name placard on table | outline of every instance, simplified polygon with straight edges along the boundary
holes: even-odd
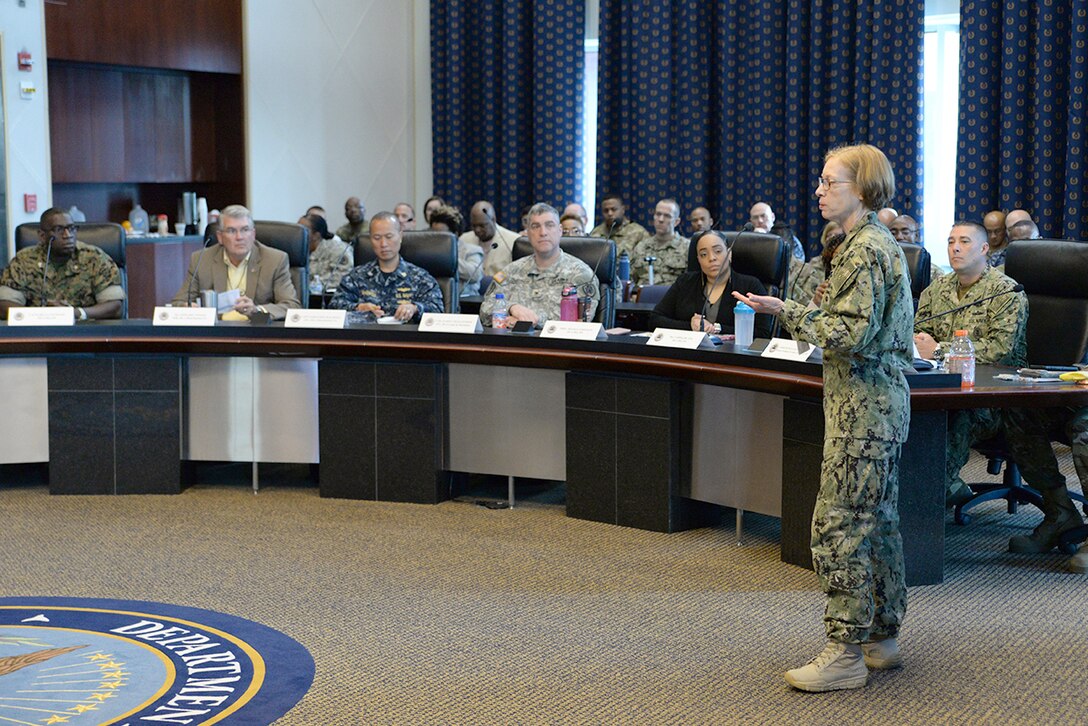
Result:
[[[469,334],[482,332],[482,325],[478,316],[469,314],[435,313],[425,313],[421,318],[418,328],[419,332],[440,333],[460,333]]]
[[[75,324],[75,308],[66,306],[52,306],[50,307],[13,307],[9,309],[8,320],[8,326],[70,326]]]
[[[603,339],[607,339],[607,335],[604,331],[601,323],[595,323],[564,321],[547,321],[538,337],[543,338],[548,338],[591,341]]]
[[[286,314],[285,323],[285,328],[334,329],[342,329],[345,325],[347,311],[340,309],[292,309]]]
[[[693,350],[702,347],[714,347],[705,332],[665,328],[658,327],[649,337],[646,345]]]
[[[208,327],[215,326],[217,317],[217,309],[212,307],[177,307],[157,306],[154,310],[153,319],[153,326],[203,326]]]
[[[808,343],[778,338],[772,338],[761,354],[762,357],[796,361],[806,361],[812,354],[816,347]]]

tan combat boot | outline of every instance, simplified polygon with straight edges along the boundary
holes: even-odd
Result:
[[[1057,546],[1060,535],[1066,531],[1083,524],[1083,519],[1071,500],[1065,487],[1042,490],[1044,519],[1035,529],[1031,535],[1020,535],[1010,538],[1009,551],[1015,553],[1047,553]]]

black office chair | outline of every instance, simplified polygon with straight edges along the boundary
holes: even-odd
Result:
[[[122,286],[126,296],[122,303],[121,319],[128,319],[128,285],[126,265],[126,233],[121,225],[110,223],[78,223],[77,241],[96,246],[106,252],[118,267]],[[38,244],[39,240],[38,232],[41,226],[36,222],[19,224],[15,231],[15,251]]]
[[[1029,314],[1026,331],[1028,359],[1033,365],[1065,365],[1088,362],[1088,243],[1062,240],[1024,240],[1011,243],[1007,251],[1005,273],[1025,286],[1029,305]],[[996,476],[1005,465],[1001,484],[973,483],[969,485],[978,495],[956,507],[955,519],[958,524],[967,524],[971,519],[965,512],[983,501],[1007,499],[1009,513],[1015,513],[1020,503],[1042,506],[1041,494],[1023,485],[1019,469],[1010,457],[1003,434],[973,446],[988,459],[988,472]],[[1071,497],[1084,503],[1084,496],[1071,493]]]
[[[403,232],[400,254],[404,260],[424,269],[435,278],[442,292],[445,312],[456,313],[460,311],[460,282],[458,276],[458,241],[456,236],[450,232],[432,230],[410,230]],[[354,242],[354,259],[357,266],[376,259],[373,250],[373,246],[368,238],[360,238]]]
[[[641,304],[652,304],[656,305],[660,301],[671,286],[671,284],[657,284],[643,286],[638,290],[637,297],[637,302]]]
[[[931,256],[923,246],[909,243],[899,243],[905,254],[911,285],[911,291],[915,309],[917,310],[918,301],[922,291],[931,284]]]
[[[306,309],[309,304],[309,230],[301,225],[295,223],[272,221],[254,220],[256,239],[264,245],[284,252],[288,255],[291,278],[302,308]]]
[[[604,329],[615,327],[615,309],[617,277],[617,253],[614,241],[595,237],[561,237],[560,244],[561,250],[578,258],[594,270],[599,282],[600,300],[594,322],[602,322]],[[512,259],[516,260],[533,254],[532,247],[527,237],[521,236],[515,242],[512,251]]]

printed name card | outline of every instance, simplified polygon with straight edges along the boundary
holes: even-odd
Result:
[[[75,321],[75,309],[71,307],[13,307],[9,309],[8,320],[8,326],[72,326]]]
[[[798,361],[804,361],[808,359],[816,348],[811,344],[800,341],[796,341],[777,338],[772,338],[760,356],[764,357]]]
[[[601,323],[594,323],[563,321],[548,321],[544,325],[539,337],[546,338],[593,341],[608,338],[603,329]]]
[[[647,345],[654,346],[667,347],[693,350],[702,347],[714,347],[705,332],[664,328],[657,328],[649,337]]]
[[[342,329],[345,325],[347,311],[335,309],[292,309],[286,314],[285,323],[285,328],[336,329]]]
[[[418,328],[420,332],[441,333],[460,333],[469,334],[482,332],[482,325],[478,316],[469,314],[425,313],[422,317]]]
[[[153,326],[216,326],[217,310],[211,307],[200,307],[196,308],[186,307],[174,307],[158,306],[154,308],[153,321]]]

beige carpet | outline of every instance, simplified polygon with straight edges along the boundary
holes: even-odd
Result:
[[[312,690],[280,724],[427,724],[618,723],[644,724],[823,723],[1086,723],[1084,688],[1088,673],[1088,578],[1063,572],[1064,555],[1016,556],[1004,552],[1008,537],[1032,527],[1040,515],[1029,506],[1010,518],[999,504],[986,505],[969,527],[948,526],[948,580],[942,585],[913,588],[902,643],[907,665],[901,672],[876,674],[863,691],[820,695],[792,692],[780,676],[822,648],[821,598],[812,573],[778,562],[777,520],[749,515],[747,545],[738,548],[731,526],[665,535],[570,519],[554,504],[529,502],[511,511],[489,510],[464,501],[425,506],[320,499],[315,489],[272,484],[255,497],[244,485],[197,485],[179,496],[50,497],[43,486],[0,485],[2,508],[0,590],[6,595],[84,596],[154,600],[225,611],[278,628],[308,646],[318,667]]]

